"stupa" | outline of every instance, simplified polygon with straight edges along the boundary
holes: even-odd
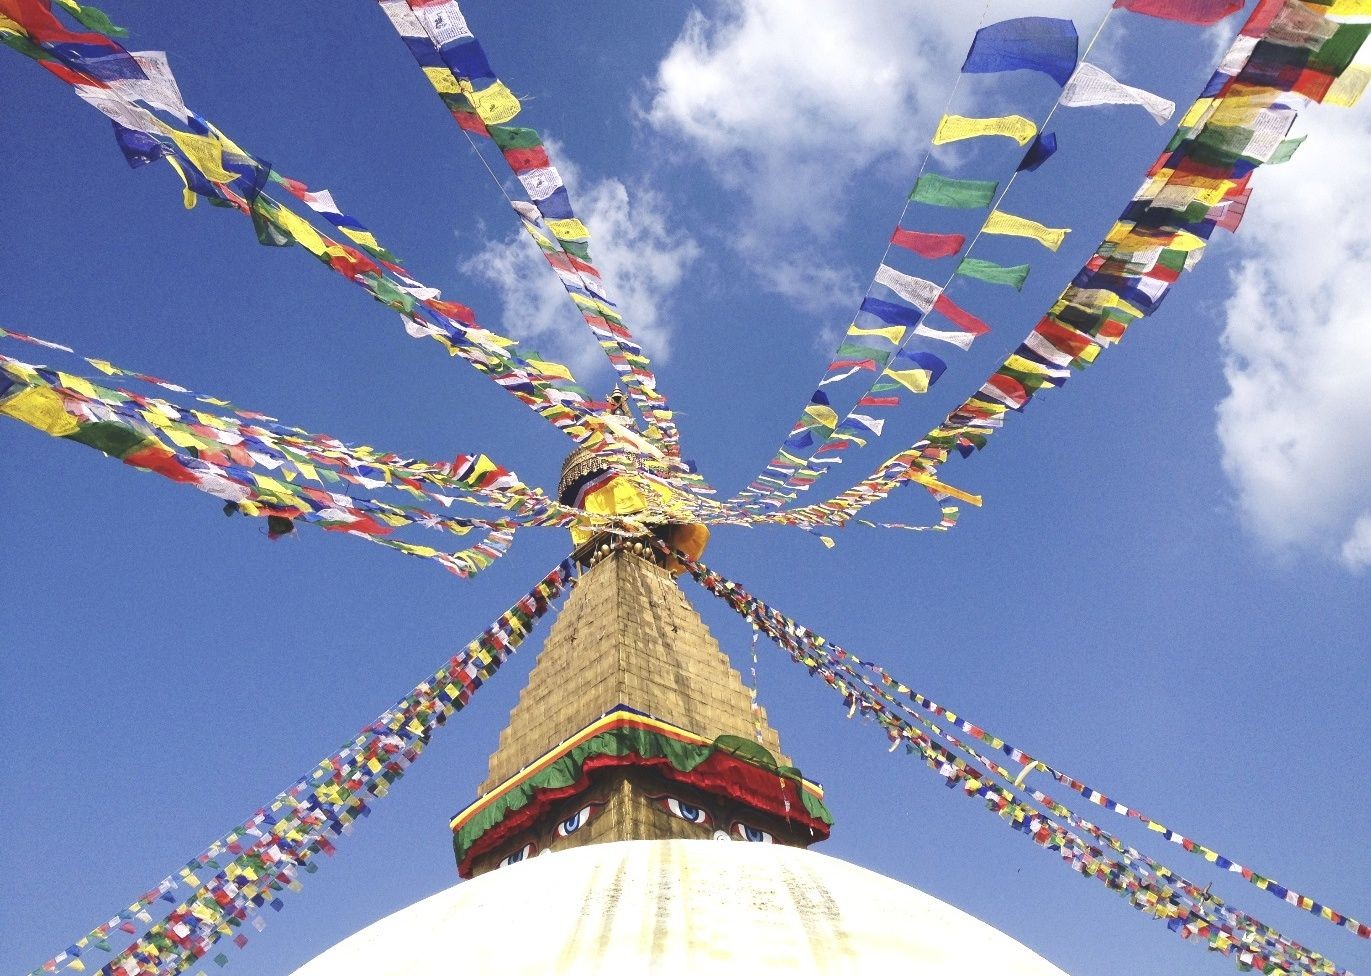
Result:
[[[460,883],[364,928],[297,970],[295,976],[408,976],[445,973],[558,974],[842,974],[884,970],[941,975],[994,973],[998,976],[1062,976],[1061,971],[993,927],[912,887],[807,848],[827,837],[832,822],[819,787],[790,765],[766,716],[675,581],[678,568],[657,554],[647,541],[584,538],[576,553],[583,567],[504,729],[478,798],[451,821]],[[601,510],[635,511],[635,491],[582,451],[565,463],[559,493],[563,501]],[[654,532],[681,547],[704,545],[692,527],[661,525]]]

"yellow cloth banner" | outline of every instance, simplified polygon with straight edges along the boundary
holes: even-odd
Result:
[[[1050,228],[1040,223],[998,210],[993,210],[987,219],[983,228],[984,233],[1026,237],[1030,238],[1055,252],[1061,246],[1070,230],[1069,228]]]
[[[1371,81],[1371,65],[1353,64],[1346,69],[1333,83],[1323,99],[1323,104],[1345,107],[1353,107],[1360,99]]]
[[[1332,19],[1353,18],[1371,20],[1371,0],[1334,0],[1324,15]]]
[[[498,80],[488,87],[480,91],[473,90],[469,82],[462,80],[460,84],[482,121],[488,125],[507,123],[520,113],[521,107],[519,100],[504,84]]]
[[[193,165],[210,181],[218,183],[228,183],[237,178],[237,174],[225,170],[222,165],[224,146],[216,136],[203,136],[180,131],[158,120],[159,128],[174,141]]]
[[[906,331],[904,327],[898,326],[882,327],[867,329],[852,325],[847,332],[848,337],[861,336],[869,336],[876,335],[884,338],[893,344],[899,345]]]
[[[981,136],[1004,136],[1012,139],[1022,146],[1027,144],[1037,133],[1037,127],[1030,119],[1017,115],[989,118],[972,118],[955,115],[946,115],[941,119],[932,141],[935,146]]]
[[[65,436],[79,429],[79,423],[65,411],[61,397],[55,391],[44,388],[29,388],[0,403],[0,413],[54,436]]]
[[[577,218],[550,220],[546,222],[553,235],[560,240],[585,240],[591,236],[587,227]]]
[[[421,69],[434,89],[440,93],[451,94],[458,94],[460,90],[456,79],[447,67],[425,67]]]

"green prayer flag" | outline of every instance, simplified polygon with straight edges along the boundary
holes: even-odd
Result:
[[[984,208],[989,206],[998,188],[997,181],[965,180],[942,176],[935,173],[924,173],[917,181],[909,196],[910,200],[931,205],[967,209]]]
[[[1288,162],[1303,143],[1307,137],[1301,136],[1296,138],[1285,139],[1281,142],[1268,160],[1268,164],[1274,165]]]
[[[110,37],[128,37],[128,30],[115,25],[103,11],[91,6],[84,6],[71,0],[59,0],[60,5],[71,14],[71,16],[84,26]]]
[[[962,260],[957,269],[957,274],[982,280],[987,282],[1012,286],[1017,290],[1021,290],[1030,270],[1029,265],[1004,266],[982,259],[967,257]]]
[[[543,144],[537,131],[531,128],[499,125],[489,125],[487,130],[497,147],[502,150],[535,148]]]
[[[880,366],[884,367],[891,357],[893,350],[889,348],[881,349],[850,342],[843,342],[836,352],[834,357],[836,361],[853,360],[872,360]]]
[[[1307,68],[1336,76],[1342,74],[1356,57],[1371,31],[1371,24],[1343,24],[1310,56]]]
[[[130,452],[146,444],[154,443],[153,439],[124,425],[107,421],[98,421],[83,424],[75,431],[64,437],[94,448],[116,459],[121,459]]]

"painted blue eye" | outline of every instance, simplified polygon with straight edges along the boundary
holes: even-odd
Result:
[[[756,843],[774,843],[774,837],[768,832],[740,822],[734,824],[734,833],[737,838],[744,841]]]
[[[530,843],[505,857],[500,863],[501,866],[506,866],[514,864],[533,856],[534,850],[534,845]]]
[[[571,816],[559,823],[556,829],[556,835],[560,837],[570,836],[578,830],[590,819],[594,812],[594,805],[584,807]]]
[[[703,809],[672,797],[666,797],[665,802],[666,808],[675,816],[692,824],[708,825],[710,821],[709,814]]]

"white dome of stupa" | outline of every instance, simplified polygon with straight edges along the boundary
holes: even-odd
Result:
[[[717,976],[724,974],[862,974],[890,972],[938,976],[1064,976],[1060,970],[995,928],[918,890],[868,870],[813,851],[773,844],[675,840],[609,842],[538,856],[455,885],[368,926],[305,964],[293,976],[428,976],[470,974]]]

